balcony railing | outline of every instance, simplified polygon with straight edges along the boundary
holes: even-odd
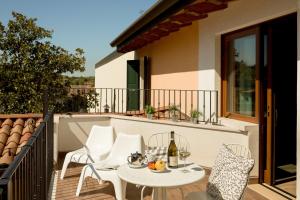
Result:
[[[11,200],[20,199],[26,199],[31,200],[38,199],[47,199],[48,195],[51,178],[53,170],[53,114],[48,113],[45,117],[44,120],[31,137],[27,144],[23,146],[21,152],[16,156],[14,160],[3,173],[0,179],[0,199],[7,199]]]
[[[214,90],[188,90],[166,89],[139,89],[117,88],[90,88],[86,89],[82,88],[71,88],[69,93],[73,98],[70,112],[108,113],[127,115],[145,115],[144,111],[145,105],[152,105],[155,109],[154,117],[158,119],[167,119],[171,118],[172,113],[169,112],[169,108],[175,105],[177,107],[179,120],[189,120],[191,116],[191,111],[199,111],[201,114],[197,121],[203,122],[216,123],[218,122],[218,91]]]

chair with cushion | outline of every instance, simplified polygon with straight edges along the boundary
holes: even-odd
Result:
[[[208,200],[212,199],[223,200],[237,200],[242,199],[244,193],[247,186],[250,171],[251,171],[254,165],[254,159],[251,159],[251,154],[248,148],[237,144],[231,144],[229,145],[222,145],[222,146],[218,154],[208,180],[207,190],[203,192],[191,192],[186,196],[185,200]]]
[[[66,154],[64,162],[61,173],[60,178],[63,179],[68,165],[71,162],[79,163],[84,164],[99,162],[107,157],[112,147],[114,140],[113,131],[113,127],[111,126],[100,126],[94,125],[91,130],[85,145],[81,148],[77,150],[70,152]]]
[[[86,177],[91,177],[99,180],[110,181],[114,186],[116,199],[121,200],[125,199],[126,187],[126,183],[119,178],[117,174],[117,169],[119,166],[127,163],[127,157],[132,153],[138,152],[142,153],[142,139],[141,135],[130,135],[122,133],[119,133],[112,148],[110,153],[106,159],[97,163],[89,164],[83,167],[78,184],[76,192],[76,196],[79,196],[82,185]]]

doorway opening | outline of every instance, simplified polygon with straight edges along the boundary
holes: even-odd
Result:
[[[266,183],[294,196],[296,195],[296,154],[297,98],[297,13],[294,13],[243,29],[226,34],[222,36],[222,114],[227,117],[259,124],[260,128],[259,151],[260,151],[259,170],[260,175],[259,179],[261,183]]]
[[[261,25],[262,57],[261,80],[262,101],[261,116],[261,134],[263,141],[260,145],[263,151],[264,165],[263,182],[267,183],[296,197],[296,142],[297,106],[297,29],[297,14],[295,13],[265,23]]]

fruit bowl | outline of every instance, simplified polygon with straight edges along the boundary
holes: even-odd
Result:
[[[160,160],[156,160],[158,161],[148,162],[147,166],[149,170],[150,168],[150,171],[158,173],[162,172],[166,170],[166,166],[164,161]]]
[[[154,169],[150,169],[150,171],[156,173],[160,173],[166,171],[166,167],[165,169],[159,170]]]

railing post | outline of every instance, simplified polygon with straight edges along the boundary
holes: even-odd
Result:
[[[45,117],[48,111],[48,93],[46,89],[45,89],[43,93],[43,119]]]
[[[215,107],[216,105],[216,110],[215,108],[216,112],[216,123],[218,123],[218,113],[219,115],[218,111],[219,113],[218,108],[218,91],[215,91],[216,95],[215,99],[216,97],[216,102],[215,100],[216,104]]]

